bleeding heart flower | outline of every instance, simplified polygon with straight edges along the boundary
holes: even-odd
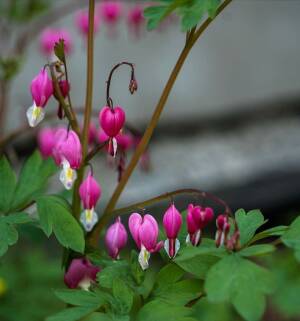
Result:
[[[118,217],[113,225],[111,225],[108,229],[106,233],[105,239],[105,243],[108,250],[108,254],[114,259],[117,259],[119,255],[120,250],[126,246],[128,235],[127,237],[127,232],[124,226],[121,222],[121,221],[120,217]]]
[[[140,250],[139,258],[139,262],[143,270],[147,269],[149,265],[150,254],[159,251],[163,246],[163,242],[157,242],[159,232],[158,225],[154,217],[148,214],[143,217],[137,213],[132,213],[129,218],[129,228],[133,238],[137,245]]]
[[[104,106],[100,112],[99,115],[99,121],[100,125],[105,133],[107,135],[110,137],[109,146],[109,150],[113,151],[112,152],[112,156],[115,156],[117,149],[117,145],[118,145],[116,137],[117,136],[124,125],[125,121],[125,113],[122,107],[118,106],[114,108],[111,108],[107,106]]]
[[[79,31],[85,36],[89,35],[88,34],[89,28],[89,18],[88,11],[84,10],[80,10],[82,11],[78,11],[75,18],[75,23]],[[94,33],[97,33],[99,29],[100,19],[99,20],[99,15],[95,14],[94,17]]]
[[[182,224],[182,217],[180,213],[176,208],[174,204],[172,204],[167,210],[164,215],[163,220],[163,225],[168,239],[165,241],[164,246],[165,249],[170,258],[171,258],[175,257],[180,247],[180,243],[178,239],[177,238],[179,232]]]
[[[194,206],[193,204],[189,204],[187,212],[187,225],[188,233],[189,233],[186,240],[187,243],[191,243],[195,246],[199,245],[200,244],[202,231],[205,227],[213,218],[214,214],[212,209],[208,207],[204,208],[199,207],[201,206]]]
[[[56,130],[51,128],[42,128],[38,133],[37,140],[39,149],[43,158],[47,158],[50,156],[52,156],[52,150],[55,144],[55,134]]]
[[[137,4],[129,10],[127,18],[127,21],[130,32],[137,38],[140,36],[141,30],[145,24],[145,19],[143,14],[144,8],[142,5]]]
[[[53,93],[53,89],[52,82],[47,73],[46,69],[41,69],[38,75],[32,80],[30,88],[33,101],[33,105],[27,110],[26,114],[30,127],[34,127],[40,123],[44,119],[45,113],[43,109],[52,95]]]
[[[73,259],[64,277],[64,281],[67,287],[71,289],[80,288],[87,291],[89,290],[91,284],[95,282],[97,274],[100,270],[100,268],[92,264],[88,259],[84,258],[76,258],[78,259]]]
[[[81,184],[79,190],[79,194],[85,210],[81,213],[80,220],[84,227],[87,232],[91,231],[98,220],[98,216],[94,209],[101,195],[101,187],[90,172],[85,180]]]
[[[68,131],[63,128],[56,131],[55,138],[56,141],[52,151],[52,155],[57,165],[62,165],[63,168],[60,174],[60,179],[66,189],[72,189],[73,184],[77,177],[76,169],[80,168],[82,157],[82,149],[81,144],[79,138],[76,133],[72,130]]]

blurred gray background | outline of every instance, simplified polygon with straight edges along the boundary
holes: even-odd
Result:
[[[211,25],[191,52],[175,85],[150,146],[152,169],[148,174],[137,170],[132,177],[118,205],[123,205],[182,187],[195,187],[205,190],[215,191],[229,200],[233,207],[238,207],[243,201],[244,207],[261,207],[268,209],[298,205],[300,182],[300,117],[299,113],[300,91],[299,63],[300,59],[300,0],[235,0]],[[113,78],[112,95],[115,103],[125,107],[128,121],[142,131],[146,126],[184,43],[185,35],[180,32],[178,24],[171,25],[162,31],[146,32],[140,40],[132,40],[123,20],[118,27],[118,37],[112,39],[108,37],[106,27],[102,24],[95,40],[94,110],[99,110],[105,103],[105,84],[109,71],[114,64],[125,60],[135,63],[139,90],[133,97],[128,92],[129,71],[124,67]],[[12,129],[25,121],[25,109],[32,104],[28,87],[31,80],[45,63],[45,59],[40,53],[36,38],[29,47],[25,66],[13,84],[7,129]],[[68,60],[72,90],[72,100],[78,106],[82,106],[85,98],[85,88],[86,48],[83,40],[74,27],[74,14],[70,14],[53,25],[67,28],[73,36],[74,50]],[[116,184],[117,174],[106,166],[104,159],[95,160],[96,172],[103,189],[103,205]],[[56,104],[53,100],[46,110],[54,110]],[[56,5],[64,3],[57,0]]]

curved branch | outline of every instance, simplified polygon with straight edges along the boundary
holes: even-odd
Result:
[[[232,211],[226,202],[213,194],[197,189],[181,189],[171,192],[165,193],[156,197],[140,202],[109,212],[105,212],[101,219],[90,234],[88,234],[88,240],[92,246],[98,240],[98,236],[103,227],[104,227],[110,218],[116,216],[125,214],[133,210],[142,209],[153,204],[160,202],[167,199],[170,199],[175,196],[180,195],[188,194],[197,195],[207,199],[209,199],[220,205],[224,207],[224,214],[232,216]]]

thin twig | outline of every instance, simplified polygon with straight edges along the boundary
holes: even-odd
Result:
[[[97,245],[101,229],[103,228],[108,217],[108,213],[112,212],[115,207],[120,196],[135,168],[141,156],[146,149],[159,120],[161,114],[164,108],[170,93],[181,69],[191,49],[200,36],[213,20],[214,19],[208,18],[199,28],[192,37],[190,37],[188,42],[183,49],[165,87],[148,126],[130,162],[114,192],[105,209],[103,217],[99,221],[93,230],[90,236],[90,241],[93,246]],[[217,11],[216,16],[220,14],[232,0],[225,0]]]

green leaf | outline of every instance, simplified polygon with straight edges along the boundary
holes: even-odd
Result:
[[[153,6],[149,7],[144,10],[144,15],[148,20],[147,25],[147,29],[150,30],[157,28],[161,21],[165,18],[168,13],[169,8],[167,8],[169,7],[164,5],[162,6]]]
[[[177,321],[195,321],[195,319],[191,317],[192,310],[188,308],[171,305],[165,303],[160,300],[155,300],[148,303],[142,307],[138,314],[137,321],[164,321],[168,320]]]
[[[130,263],[130,267],[132,275],[134,278],[135,282],[139,285],[143,282],[145,275],[145,274],[140,265],[138,261],[138,255],[136,251],[132,250],[131,253]]]
[[[294,249],[296,258],[300,263],[300,216],[294,220],[287,231],[283,234],[282,239],[283,243],[287,246],[293,249]]]
[[[131,309],[133,302],[133,294],[131,290],[126,284],[124,281],[119,278],[117,278],[113,280],[113,285],[112,292],[113,290],[113,295],[117,302],[118,310],[119,314],[123,315],[129,313]]]
[[[251,244],[259,240],[270,237],[275,236],[279,236],[283,235],[288,228],[288,226],[280,225],[282,226],[277,226],[263,231],[259,233],[254,236],[250,243]]]
[[[237,254],[232,254],[225,257],[221,260],[209,270],[205,283],[205,288],[209,302],[223,302],[230,301],[242,317],[249,321],[255,321],[260,319],[265,309],[265,294],[270,294],[274,289],[274,283],[271,275],[269,271],[246,259],[244,259]]]
[[[0,217],[0,256],[4,255],[7,251],[9,246],[13,245],[17,242],[18,238],[18,233],[17,231],[12,224],[10,224],[5,221],[5,217]]]
[[[206,246],[202,245],[198,247],[189,246],[180,251],[179,255],[175,258],[174,262],[178,265],[184,270],[192,274],[198,278],[203,279],[205,278],[206,274],[210,267],[214,265],[222,257],[226,254],[225,250],[221,248],[216,248],[215,245],[210,245]]]
[[[3,155],[0,159],[0,212],[6,213],[9,211],[11,203],[13,199],[16,186],[16,178],[15,174],[6,158]]]
[[[49,177],[53,175],[57,170],[57,169],[52,159],[42,160],[40,153],[36,151],[31,156],[26,162],[22,169],[14,196],[14,200],[12,206],[13,209],[21,208],[25,206],[31,202],[36,197],[40,194],[42,189],[46,183]]]
[[[84,321],[116,321],[114,320],[108,315],[103,313],[97,312],[92,313],[90,316],[89,316],[84,319]]]
[[[269,254],[275,251],[276,250],[275,246],[274,246],[270,244],[261,244],[259,245],[254,245],[243,249],[238,253],[241,255],[247,257],[264,255]]]
[[[85,242],[84,237],[84,233],[81,227],[73,216],[69,210],[69,206],[67,202],[63,201],[62,198],[55,196],[42,196],[37,199],[37,208],[41,226],[46,235],[49,237],[53,231],[57,239],[64,247],[69,248],[75,251],[82,253],[84,252]]]
[[[255,233],[257,229],[265,223],[263,214],[259,210],[255,210],[249,211],[247,214],[244,209],[240,209],[235,213],[235,217],[240,233],[240,239],[241,245],[244,245],[251,240]]]
[[[64,289],[62,290],[57,290],[55,291],[55,295],[61,300],[66,303],[75,306],[86,306],[84,307],[93,306],[98,307],[105,303],[105,302],[98,294],[98,296],[93,292],[86,291],[80,290],[72,290]]]
[[[6,223],[11,224],[22,224],[29,223],[33,222],[33,219],[29,217],[29,216],[27,213],[23,212],[20,212],[16,213],[12,213],[8,215],[10,216],[4,216],[3,218]]]
[[[163,288],[178,281],[182,278],[185,273],[185,271],[174,263],[170,263],[161,269],[157,275],[156,280],[157,285],[159,288]]]
[[[153,292],[153,296],[155,300],[160,300],[166,303],[177,306],[184,306],[191,301],[195,299],[201,295],[203,291],[203,284],[200,280],[190,279],[186,279],[178,282],[166,284],[164,287],[159,287]]]
[[[55,43],[54,50],[54,52],[58,59],[64,63],[66,62],[65,57],[64,45],[64,41],[63,39],[59,39],[59,41]]]
[[[114,279],[119,278],[120,278],[124,280],[131,281],[131,277],[130,270],[128,263],[128,262],[119,260],[121,261],[112,261],[112,264],[105,268],[101,270],[101,273],[98,273],[97,278],[99,283],[102,287],[107,288],[112,288]]]
[[[93,306],[89,306],[87,307],[74,307],[66,309],[54,315],[47,318],[46,317],[46,321],[75,321],[80,320],[84,317],[95,311],[95,309]]]

